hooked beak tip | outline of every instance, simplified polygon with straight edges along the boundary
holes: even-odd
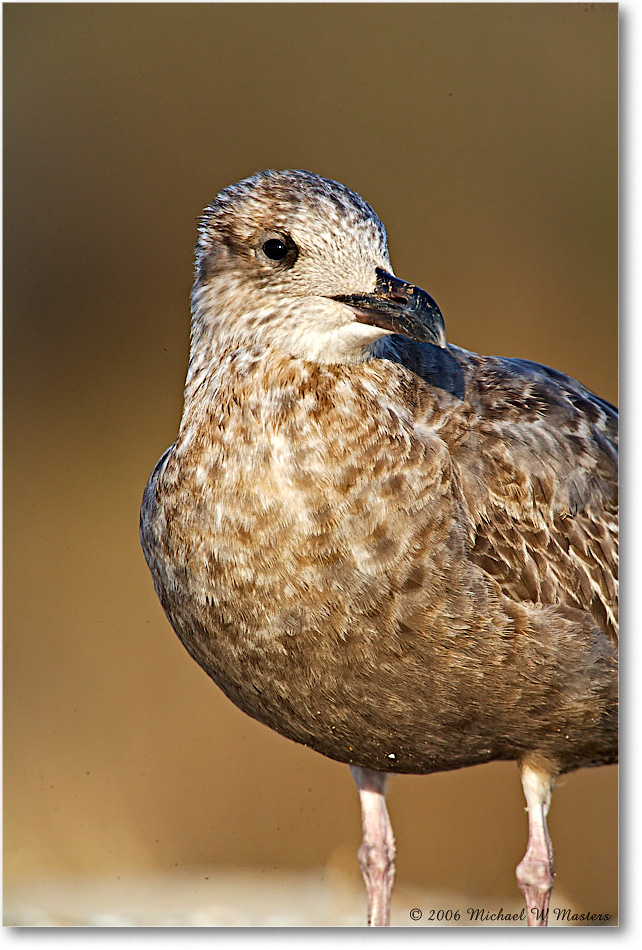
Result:
[[[332,298],[352,308],[357,321],[379,327],[387,332],[404,335],[418,342],[427,342],[442,348],[447,346],[444,321],[440,309],[434,300],[426,291],[395,276],[377,267],[377,277],[374,290],[371,294],[339,295]]]

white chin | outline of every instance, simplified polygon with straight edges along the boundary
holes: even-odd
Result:
[[[324,332],[310,331],[301,334],[296,342],[297,355],[305,359],[326,363],[352,363],[361,362],[369,356],[368,347],[375,341],[390,334],[390,331],[374,326],[354,321],[333,330]]]

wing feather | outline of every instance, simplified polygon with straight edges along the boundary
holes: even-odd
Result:
[[[599,627],[617,644],[618,540],[618,410],[566,374],[526,360],[484,357],[450,345],[447,350],[390,337],[386,356],[422,377],[430,392],[417,406],[417,418],[425,416],[448,445],[470,518],[470,560],[489,574],[511,600],[545,605],[562,604],[588,611]]]

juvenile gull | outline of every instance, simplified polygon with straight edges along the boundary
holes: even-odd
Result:
[[[442,314],[426,292],[393,276],[383,225],[365,200],[334,181],[303,171],[268,171],[224,189],[203,215],[197,242],[190,355],[179,434],[155,467],[145,491],[141,513],[141,543],[164,611],[189,652],[237,707],[285,736],[350,765],[360,793],[364,836],[359,856],[368,894],[368,922],[387,925],[396,849],[384,797],[387,774],[436,772],[497,760],[517,760],[528,807],[529,845],[516,873],[532,925],[546,925],[555,864],[546,819],[553,782],[563,772],[617,761],[617,411],[567,375],[525,360],[483,357],[446,343]]]

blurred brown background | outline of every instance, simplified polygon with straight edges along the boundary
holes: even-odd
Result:
[[[219,189],[262,168],[306,168],[336,179],[363,194],[386,224],[395,271],[429,290],[444,312],[449,340],[478,351],[532,358],[567,371],[613,402],[617,398],[617,5],[583,4],[8,5],[4,7],[5,541],[4,561],[5,875],[9,888],[35,880],[160,870],[177,875],[190,868],[335,869],[358,881],[359,809],[349,770],[279,737],[241,714],[218,692],[177,641],[155,597],[138,542],[138,512],[143,487],[156,460],[177,432],[188,349],[188,307],[196,217]],[[507,763],[440,775],[393,778],[388,801],[399,844],[398,885],[463,893],[490,904],[518,896],[513,873],[526,845],[526,818],[517,768]],[[617,912],[617,797],[616,770],[586,770],[560,782],[549,816],[558,865],[557,891],[578,910]]]

